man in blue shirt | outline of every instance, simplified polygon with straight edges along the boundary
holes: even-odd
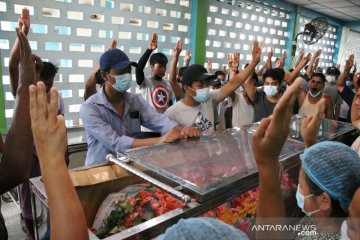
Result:
[[[136,62],[131,62],[125,53],[120,50],[115,48],[107,51],[100,57],[100,68],[102,77],[105,81],[104,85],[96,94],[92,96],[81,106],[80,115],[87,134],[88,151],[85,166],[102,163],[106,162],[106,155],[110,153],[122,152],[131,148],[145,146],[160,143],[167,143],[189,137],[199,137],[200,133],[196,128],[190,127],[182,128],[178,126],[176,122],[169,120],[165,115],[158,113],[140,96],[127,92],[132,83],[131,72],[131,66],[136,66]],[[154,131],[161,132],[161,137],[155,138],[139,139],[141,132],[141,125]]]

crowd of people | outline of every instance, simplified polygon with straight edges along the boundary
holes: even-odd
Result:
[[[349,147],[339,142],[316,142],[316,137],[323,117],[350,122],[356,129],[360,129],[360,73],[356,73],[353,54],[347,60],[342,72],[334,66],[325,70],[319,67],[321,49],[312,55],[301,51],[294,69],[284,70],[285,53],[275,61],[275,68],[272,67],[273,52],[269,52],[262,68],[257,71],[264,45],[254,40],[251,61],[240,71],[240,53],[229,54],[227,59],[228,69],[218,70],[212,75],[211,60],[207,64],[208,69],[198,64],[190,64],[191,52],[185,53],[185,67],[177,67],[183,44],[180,39],[173,50],[169,75],[169,80],[165,80],[168,58],[161,52],[151,53],[158,48],[157,34],[153,33],[145,52],[138,62],[131,61],[125,53],[116,47],[116,40],[112,41],[108,50],[100,56],[99,63],[91,72],[85,84],[84,102],[81,107],[80,114],[87,136],[88,149],[85,164],[87,166],[106,162],[106,154],[120,152],[132,148],[162,143],[169,143],[188,138],[195,138],[231,127],[239,127],[261,121],[253,137],[253,150],[259,173],[260,197],[257,210],[257,223],[267,223],[269,218],[278,220],[274,224],[284,224],[285,213],[280,186],[279,154],[288,136],[291,115],[298,113],[304,115],[301,132],[306,148],[300,159],[302,164],[299,174],[299,183],[296,195],[298,205],[306,216],[299,222],[304,225],[315,223],[317,227],[317,239],[360,239],[360,138]],[[68,159],[66,130],[64,119],[64,105],[56,89],[52,87],[58,68],[50,62],[44,62],[32,53],[27,36],[30,26],[29,10],[24,8],[18,21],[17,36],[9,61],[11,88],[15,101],[13,118],[4,144],[1,137],[0,148],[2,156],[0,164],[0,195],[21,184],[21,211],[29,239],[34,239],[34,232],[29,191],[29,178],[42,175],[48,198],[50,211],[51,239],[89,239],[83,211],[67,170]],[[247,239],[246,235],[241,232],[215,220],[200,218],[180,221],[157,239],[204,239]],[[302,239],[296,232],[288,236],[283,232],[258,232],[257,239]],[[8,239],[4,221],[0,213],[0,239]],[[132,94],[128,91],[135,81],[143,95]],[[145,76],[144,69],[149,59],[151,75]],[[131,79],[134,67],[136,80]]]

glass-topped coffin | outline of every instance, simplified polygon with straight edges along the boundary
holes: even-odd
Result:
[[[247,128],[235,129],[225,132],[215,132],[213,135],[203,136],[199,139],[187,139],[170,144],[166,144],[129,150],[124,154],[129,158],[143,166],[154,174],[166,179],[175,184],[183,187],[183,191],[196,198],[197,201],[202,202],[227,191],[233,188],[248,186],[250,181],[254,184],[257,180],[257,172],[256,163],[253,156],[251,144],[253,131]],[[304,148],[303,143],[295,140],[289,139],[283,148],[280,157],[280,161],[287,159],[302,152]]]

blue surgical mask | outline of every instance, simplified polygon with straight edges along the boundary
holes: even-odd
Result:
[[[344,221],[341,227],[340,234],[340,239],[338,240],[350,240],[350,238],[348,236],[347,232],[348,228],[347,221]]]
[[[197,95],[193,96],[194,100],[200,103],[207,101],[209,96],[210,90],[208,87],[207,88],[203,88],[199,89],[196,90],[196,94]]]
[[[350,88],[350,87],[354,86],[353,85],[352,81],[346,81],[346,86]]]
[[[264,90],[265,94],[269,97],[273,97],[277,95],[278,92],[278,88],[275,86],[264,86]]]
[[[311,97],[315,98],[319,96],[323,91],[321,90],[314,94],[309,90],[308,92]]]
[[[310,216],[313,214],[319,211],[321,210],[319,209],[317,210],[312,212],[308,212],[304,209],[305,199],[306,198],[313,196],[313,194],[312,194],[305,196],[301,193],[299,189],[300,188],[299,184],[297,190],[296,195],[297,203],[299,207],[300,209],[301,207],[303,214],[304,212],[307,216],[311,217]]]
[[[131,87],[132,79],[131,74],[127,73],[129,74],[115,75],[108,74],[114,77],[116,81],[112,86],[116,91],[121,92],[125,92]]]

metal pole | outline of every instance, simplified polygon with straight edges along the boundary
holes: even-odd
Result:
[[[108,162],[112,162],[137,176],[138,176],[165,191],[179,199],[185,203],[187,203],[191,202],[191,198],[187,195],[184,194],[179,191],[175,190],[174,188],[155,179],[142,172],[123,161],[117,158],[113,155],[109,153],[106,158]],[[128,160],[127,158],[127,162],[129,162]]]

